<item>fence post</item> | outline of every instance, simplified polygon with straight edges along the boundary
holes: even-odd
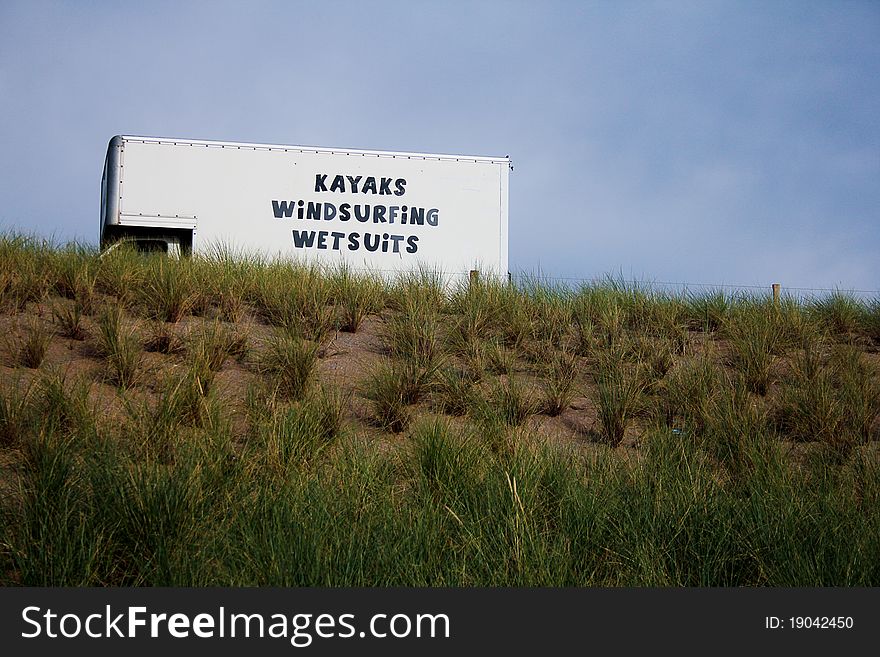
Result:
[[[478,282],[479,276],[479,271],[475,269],[476,270],[470,270],[469,275],[469,282],[472,284]]]
[[[775,306],[779,307],[780,297],[781,285],[778,283],[773,283],[772,286],[773,301]]]

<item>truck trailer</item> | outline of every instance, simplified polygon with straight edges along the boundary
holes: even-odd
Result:
[[[361,150],[115,135],[108,144],[101,185],[101,245],[105,250],[121,242],[132,242],[137,248],[179,254],[244,253],[286,258],[380,273],[426,268],[454,279],[474,271],[506,277],[508,268],[508,177],[511,166],[510,158]]]

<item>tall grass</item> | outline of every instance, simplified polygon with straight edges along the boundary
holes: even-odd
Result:
[[[0,310],[14,314],[26,309],[28,303],[39,302],[46,298],[51,288],[48,261],[51,256],[51,245],[44,241],[32,237],[0,234]]]
[[[413,388],[405,373],[401,372],[399,367],[389,362],[382,362],[374,371],[363,385],[363,394],[371,404],[375,423],[381,428],[394,433],[400,433],[408,427],[411,417],[407,407],[413,400]]]
[[[190,264],[186,261],[180,261],[163,257],[151,257],[145,269],[146,279],[141,290],[140,303],[147,317],[170,323],[177,323],[190,312],[199,299],[198,287]]]
[[[55,303],[52,308],[52,315],[61,335],[71,339],[80,341],[84,340],[87,334],[83,324],[83,307],[80,302],[76,301],[71,304]]]
[[[596,376],[596,385],[593,395],[598,410],[599,432],[602,439],[612,446],[618,446],[622,441],[634,415],[641,405],[645,388],[644,375],[640,367],[630,368],[610,358],[600,364],[600,368]]]
[[[551,416],[557,416],[567,409],[575,394],[575,382],[578,366],[578,360],[574,353],[561,351],[553,355],[548,367],[546,377],[543,381],[544,401],[544,411]]]
[[[106,307],[98,318],[97,350],[106,362],[106,377],[108,381],[122,388],[127,388],[134,384],[141,375],[142,347],[139,339],[133,327],[126,327],[123,322],[123,313],[119,307]]]
[[[329,280],[318,267],[282,262],[273,262],[258,268],[250,282],[249,297],[257,310],[269,323],[283,328],[288,332],[314,342],[322,342],[335,326],[336,319],[334,309],[330,304],[332,296],[332,287]]]
[[[731,343],[731,365],[741,373],[749,390],[760,395],[765,395],[772,380],[775,358],[784,348],[784,333],[775,310],[764,305],[742,310],[729,317],[724,324],[725,332]]]
[[[52,332],[41,319],[32,318],[23,325],[20,337],[12,342],[10,349],[13,353],[14,362],[28,368],[35,369],[41,365],[45,357],[53,336]]]
[[[383,299],[382,287],[378,281],[370,277],[357,276],[346,266],[332,273],[331,282],[333,289],[333,296],[336,302],[339,319],[339,330],[352,333],[357,332],[366,317],[381,310]]]
[[[313,381],[315,368],[318,358],[318,344],[302,338],[297,335],[283,331],[271,338],[262,355],[259,364],[260,370],[270,376],[276,392],[286,399],[302,399]]]
[[[172,459],[156,460],[125,450],[117,441],[81,444],[53,428],[62,426],[34,412],[23,435],[26,467],[15,504],[4,504],[0,532],[5,583],[56,585],[278,585],[535,586],[634,585],[653,586],[876,585],[880,573],[871,557],[880,546],[880,479],[876,460],[857,450],[840,463],[792,469],[775,449],[705,450],[665,430],[647,432],[642,457],[631,463],[611,452],[591,457],[517,444],[505,452],[492,451],[477,435],[443,420],[419,422],[403,440],[400,461],[361,442],[339,442],[319,430],[311,402],[278,406],[236,460],[221,425],[190,429],[187,440],[175,443]],[[742,464],[733,479],[720,475],[716,465]],[[743,436],[741,418],[730,425]],[[732,401],[731,418],[743,410]]]
[[[98,265],[93,249],[79,245],[68,245],[65,249],[54,252],[51,264],[55,290],[59,295],[74,301],[76,306],[86,315],[91,315],[96,310],[98,298],[97,292]]]
[[[54,348],[35,370],[16,366],[0,385],[0,583],[21,585],[324,586],[878,586],[880,576],[880,464],[876,444],[880,406],[873,323],[877,306],[841,298],[804,304],[786,299],[778,307],[738,295],[669,296],[611,279],[577,289],[542,288],[535,280],[512,286],[479,279],[452,291],[434,273],[420,272],[385,287],[300,265],[220,257],[172,263],[119,250],[100,259],[81,248],[57,250],[36,240],[0,239],[0,295],[11,326],[30,322],[51,304],[80,311],[79,326],[88,328],[110,381],[125,388],[118,396],[91,384],[89,369],[60,369]],[[379,334],[388,357],[366,371],[346,362],[363,380],[350,397],[348,380],[321,375],[318,356],[336,328]],[[584,445],[583,431],[558,442],[540,427],[590,423],[595,412],[595,431],[606,445]],[[142,369],[140,331],[159,355],[151,385],[133,387]],[[540,412],[566,412],[562,422],[531,417]],[[249,333],[229,321],[270,323]],[[102,311],[92,320],[84,307],[88,296]],[[589,402],[571,406],[579,383]],[[55,318],[59,333],[78,322]],[[609,449],[634,436],[634,449]],[[237,398],[241,378],[253,393]],[[145,289],[166,297],[148,300]]]

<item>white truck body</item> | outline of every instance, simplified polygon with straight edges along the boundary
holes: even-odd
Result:
[[[207,254],[220,247],[240,252],[295,258],[331,265],[346,264],[354,270],[397,272],[423,267],[455,279],[474,270],[505,277],[508,270],[508,190],[509,158],[357,150],[126,136],[117,136],[110,140],[102,178],[101,241],[104,248],[121,239],[166,240],[196,254]]]

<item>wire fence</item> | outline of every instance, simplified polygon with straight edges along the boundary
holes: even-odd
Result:
[[[521,272],[508,272],[508,281],[521,285],[544,285],[559,284],[563,287],[575,288],[585,286],[589,287],[611,285],[623,288],[637,289],[649,291],[660,288],[686,293],[692,290],[746,292],[754,295],[763,292],[773,294],[774,285],[779,285],[779,291],[782,296],[802,298],[818,297],[838,294],[865,299],[880,298],[880,289],[875,290],[838,287],[817,287],[787,286],[777,283],[770,283],[762,285],[752,284],[690,282],[659,281],[648,279],[630,279],[609,275],[590,277],[558,276],[537,272],[519,271]],[[447,281],[454,280],[465,280],[483,274],[477,269],[467,271],[424,268],[412,271],[377,268],[368,268],[370,272],[395,276],[420,273]]]
[[[567,286],[596,286],[608,284],[649,290],[656,287],[686,292],[694,288],[701,290],[757,291],[772,294],[774,285],[770,283],[763,285],[749,284],[687,282],[660,281],[647,279],[628,279],[610,276],[598,277],[584,277],[556,276],[539,273],[518,272],[510,274],[511,280],[520,283],[561,283]],[[837,287],[813,287],[787,286],[779,284],[781,295],[801,297],[824,296],[831,294],[840,294],[863,298],[880,297],[880,290],[872,290]]]
[[[557,276],[542,273],[522,272],[508,272],[508,281],[521,286],[532,285],[550,285],[575,289],[581,287],[592,287],[610,285],[623,289],[636,289],[650,292],[660,288],[685,294],[695,291],[711,292],[720,291],[738,292],[758,296],[762,293],[774,294],[774,287],[778,284],[780,296],[801,299],[818,298],[838,294],[869,301],[875,299],[880,303],[880,290],[859,289],[840,287],[819,287],[787,286],[776,283],[769,283],[764,285],[752,284],[689,282],[660,281],[648,279],[630,279],[608,275],[591,277]],[[482,274],[480,270],[456,271],[425,268],[421,273],[447,281],[464,281]],[[407,272],[399,270],[370,268],[370,272],[398,276]]]

